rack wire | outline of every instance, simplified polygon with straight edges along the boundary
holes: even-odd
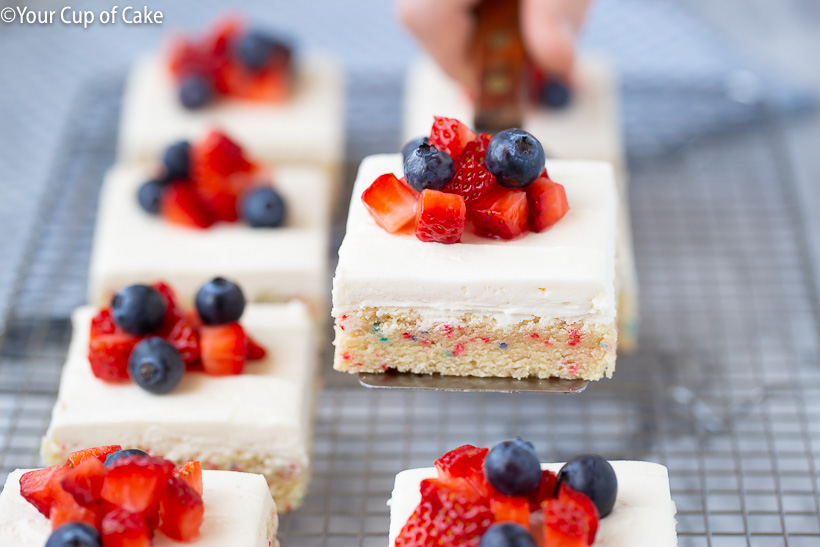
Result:
[[[286,546],[385,546],[389,520],[386,506],[395,473],[405,468],[429,465],[440,454],[461,443],[490,444],[517,434],[534,441],[543,460],[558,461],[587,450],[615,459],[646,459],[668,465],[681,546],[804,546],[820,544],[818,469],[820,465],[820,307],[797,194],[775,120],[740,132],[696,140],[672,154],[633,165],[630,192],[641,292],[642,331],[639,352],[620,357],[614,380],[596,383],[579,397],[368,391],[355,386],[353,380],[324,368],[325,384],[318,406],[312,483],[304,507],[281,520],[280,538]],[[30,243],[28,259],[18,278],[13,309],[0,351],[0,478],[14,468],[38,465],[39,441],[47,426],[70,333],[66,312],[82,301],[97,192],[103,171],[112,163],[122,76],[110,75],[91,82],[77,100],[41,212],[39,234]],[[348,153],[350,175],[369,144],[353,140]],[[398,119],[382,124],[380,133],[366,138],[394,142]],[[340,210],[334,236],[339,242],[343,214]]]

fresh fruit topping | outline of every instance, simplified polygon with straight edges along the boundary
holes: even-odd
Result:
[[[51,493],[53,500],[49,517],[53,530],[69,522],[82,522],[91,525],[96,525],[98,518],[98,507],[94,500],[87,506],[81,505],[73,495],[63,488],[62,483],[64,479],[71,470],[66,466],[54,475],[51,481]],[[74,468],[73,471],[77,471],[80,468]],[[87,495],[93,495],[92,492]]]
[[[530,506],[527,498],[506,496],[495,492],[489,499],[491,509],[497,522],[514,522],[528,527],[530,523]]]
[[[64,466],[58,465],[30,471],[23,474],[20,479],[20,492],[22,497],[30,503],[42,514],[48,518],[50,514],[51,507],[53,500],[51,489],[52,480],[56,475],[62,471]]]
[[[160,521],[159,530],[171,539],[187,542],[193,541],[199,537],[199,531],[203,521],[204,507],[201,495],[186,481],[174,476],[165,484],[165,489],[159,502],[159,511]]]
[[[550,180],[547,176],[542,176],[531,185],[526,188],[527,197],[529,205],[529,228],[535,232],[540,232],[548,228],[560,220],[570,210],[565,190],[563,186]]]
[[[150,547],[152,534],[143,515],[117,508],[107,513],[103,518],[100,526],[104,547]]]
[[[474,202],[470,208],[470,216],[473,222],[475,233],[483,237],[502,239],[512,239],[518,237],[527,232],[528,226],[528,204],[526,192],[495,186],[481,198]]]
[[[557,482],[559,487],[564,484],[588,497],[593,501],[599,512],[600,518],[604,518],[611,512],[616,500],[618,487],[615,473],[609,462],[599,455],[589,454],[584,454],[570,460],[558,471]]]
[[[107,456],[104,463],[107,467],[111,467],[115,462],[121,458],[135,456],[145,457],[149,457],[149,454],[141,450],[137,449],[125,449],[123,450],[119,450],[112,453]]]
[[[101,492],[107,469],[103,462],[93,457],[84,461],[75,467],[66,470],[60,482],[61,487],[67,492],[72,495],[79,505],[89,506],[96,502],[100,499]]]
[[[203,492],[202,471],[200,461],[189,461],[174,470],[173,475],[188,483],[200,496]]]
[[[439,478],[446,480],[457,478],[467,478],[483,474],[483,464],[489,449],[484,447],[480,448],[472,445],[463,445],[443,455],[434,462]]]
[[[438,148],[455,158],[463,152],[467,144],[476,138],[476,134],[471,129],[461,122],[453,118],[439,117],[435,117],[433,123],[429,140],[430,144]]]
[[[480,133],[476,138],[468,143],[460,155],[454,159],[457,169],[464,165],[469,159],[480,165],[484,165],[487,147],[492,138],[492,135],[485,133]]]
[[[171,223],[192,228],[207,228],[214,224],[216,220],[204,203],[193,186],[185,181],[169,184],[165,189],[160,200],[160,213],[164,219]]]
[[[492,188],[496,185],[495,177],[484,167],[483,163],[479,164],[469,158],[458,170],[452,180],[442,191],[461,195],[468,207],[482,197]]]
[[[390,233],[397,233],[407,226],[415,219],[417,202],[420,195],[391,173],[379,176],[362,194],[362,201],[376,223]]]
[[[531,512],[540,509],[542,502],[555,497],[557,476],[554,472],[547,470],[542,470],[542,477],[539,486],[528,496]]]
[[[291,48],[283,41],[268,33],[257,30],[251,30],[238,40],[236,48],[237,58],[246,69],[253,71],[260,71],[271,64],[280,69],[286,68],[290,61],[291,55]]]
[[[197,293],[195,301],[198,314],[204,323],[210,325],[219,325],[238,321],[244,312],[245,304],[245,299],[241,289],[237,284],[221,277],[216,277],[202,286]]]
[[[101,547],[102,543],[101,537],[99,533],[93,526],[79,522],[69,522],[59,527],[53,531],[46,542],[45,547]]]
[[[192,147],[193,170],[192,175],[194,179],[198,184],[210,175],[224,178],[238,172],[247,173],[254,169],[254,165],[246,159],[240,146],[224,133],[213,129],[203,140]]]
[[[157,180],[149,180],[140,186],[137,195],[138,201],[143,210],[150,214],[159,214],[160,210],[160,202],[162,194],[165,188],[164,182]]]
[[[135,284],[126,287],[117,292],[111,300],[111,313],[117,325],[124,331],[135,336],[143,336],[157,329],[162,324],[166,310],[166,302],[163,296],[154,288],[143,284]]]
[[[484,463],[484,473],[489,483],[497,490],[503,494],[510,496],[527,496],[535,490],[540,483],[542,476],[540,463],[532,445],[521,439],[515,439],[498,443],[489,452]]]
[[[450,244],[459,242],[466,223],[466,206],[463,197],[457,194],[450,194],[428,189],[421,193],[417,211],[415,233],[417,238],[422,241],[435,242]]]
[[[553,79],[542,85],[539,95],[540,102],[544,105],[553,108],[562,108],[568,105],[571,99],[571,94],[567,85],[563,82]]]
[[[104,381],[115,382],[128,379],[128,358],[133,348],[140,339],[125,332],[116,324],[109,308],[103,308],[91,321],[88,356],[92,372],[94,376]]]
[[[245,195],[241,202],[241,215],[244,221],[253,227],[268,227],[273,228],[281,226],[285,220],[286,212],[286,206],[284,200],[278,192],[271,188],[264,187],[253,190]]]
[[[251,336],[246,333],[246,359],[249,361],[253,361],[260,360],[266,358],[267,352],[264,347],[254,340]]]
[[[129,358],[129,372],[132,379],[142,388],[151,393],[162,394],[170,392],[179,384],[185,371],[185,363],[176,348],[164,339],[156,336],[144,339],[135,346]]]
[[[243,328],[237,323],[229,323],[224,325],[212,326],[203,326],[200,331],[201,353],[201,362],[205,373],[213,375],[231,375],[240,374],[244,368],[246,357],[246,338]]]
[[[496,178],[498,183],[509,188],[523,188],[533,183],[543,171],[545,162],[545,154],[541,143],[531,134],[520,129],[514,128],[502,131],[495,135],[490,142],[486,150],[485,164],[489,170]]]
[[[137,456],[126,456],[119,458],[107,466],[109,470],[106,476],[101,493],[103,499],[118,506],[127,511],[139,513],[144,511],[159,501],[167,481],[171,476],[174,469],[173,463],[160,458]]]
[[[103,446],[84,449],[72,452],[68,455],[67,464],[71,467],[75,467],[89,459],[96,459],[103,463],[106,461],[109,455],[121,450],[121,445],[109,445],[107,446]]]
[[[200,356],[200,352],[199,331],[190,318],[182,313],[181,311],[173,310],[170,315],[166,312],[166,317],[161,327],[157,330],[156,335],[161,337],[168,341],[179,353],[183,360],[187,368],[194,366],[199,362]]]
[[[207,78],[198,74],[191,74],[182,78],[179,87],[179,98],[182,105],[189,110],[194,110],[202,108],[208,104],[214,99],[215,93],[212,82]]]
[[[188,179],[190,176],[190,169],[191,163],[190,154],[191,144],[184,140],[176,142],[168,147],[163,154],[163,164],[165,168],[167,180],[180,179]]]
[[[589,522],[589,531],[587,540],[590,545],[594,543],[595,537],[597,533],[600,517],[597,508],[591,499],[584,494],[574,490],[565,484],[561,484],[558,491],[557,500],[565,504],[573,504],[587,515]]]
[[[422,144],[412,152],[404,164],[404,174],[407,182],[416,192],[421,192],[426,189],[441,190],[451,181],[455,173],[455,167],[451,156],[433,145]]]
[[[591,544],[589,540],[594,519],[582,506],[570,500],[556,498],[543,502],[543,541],[545,546],[576,547],[586,547]]]
[[[422,144],[429,144],[429,140],[427,136],[422,136],[409,141],[403,146],[401,150],[403,164],[407,160],[410,155]]]
[[[527,527],[511,522],[501,522],[491,526],[484,534],[481,539],[480,547],[536,547],[536,543],[532,535]]]

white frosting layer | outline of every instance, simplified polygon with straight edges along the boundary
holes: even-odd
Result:
[[[274,186],[282,194],[288,208],[285,227],[272,229],[252,228],[242,222],[217,224],[204,230],[177,226],[142,210],[136,197],[139,186],[156,174],[145,165],[118,165],[107,174],[101,191],[89,277],[89,302],[103,306],[117,290],[131,283],[164,280],[172,285],[183,300],[191,303],[199,287],[215,275],[222,275],[240,283],[247,301],[302,299],[310,302],[316,309],[324,309],[327,297],[327,252],[330,216],[330,183],[322,171],[312,168],[285,167],[273,171]]]
[[[354,188],[345,238],[340,249],[333,291],[333,317],[367,307],[411,309],[429,318],[445,318],[447,314],[469,312],[495,315],[501,323],[536,317],[611,323],[615,317],[614,280],[616,189],[611,166],[603,162],[548,160],[547,168],[551,178],[565,186],[571,211],[549,230],[510,241],[482,238],[466,231],[460,244],[447,245],[420,241],[412,234],[389,234],[375,223],[360,200],[361,194],[379,175],[390,172],[403,176],[400,154],[369,156],[362,161]]]
[[[614,509],[607,517],[601,520],[594,547],[673,547],[677,544],[675,515],[677,510],[671,498],[667,468],[659,464],[635,461],[611,461],[618,480],[618,493]],[[419,488],[422,480],[436,477],[436,470],[432,467],[407,470],[397,474],[390,504],[390,546],[395,545],[395,540],[404,525],[421,500]],[[542,464],[543,468],[557,472],[563,464],[559,463]]]
[[[302,469],[307,466],[312,435],[312,410],[314,405],[316,357],[310,320],[304,305],[294,302],[286,305],[256,304],[247,306],[241,322],[246,331],[269,351],[265,359],[247,363],[243,373],[235,376],[216,377],[196,372],[186,373],[178,387],[169,394],[155,396],[131,382],[113,384],[94,378],[87,359],[89,324],[97,308],[79,307],[73,315],[73,335],[50,425],[43,442],[43,460],[50,463],[54,453],[63,453],[86,447],[116,444],[149,448],[155,454],[174,460],[197,459],[207,466],[209,460],[230,463],[234,454],[253,455],[263,467],[291,466]]]
[[[203,547],[223,547],[230,545],[253,547],[269,547],[277,544],[275,536],[278,526],[278,518],[275,504],[263,476],[255,474],[205,470],[203,474],[203,499],[205,508],[200,540],[192,543],[177,542],[157,531],[152,543],[154,547],[189,545]],[[0,498],[0,545],[19,547],[42,547],[51,533],[51,523],[20,495],[20,477],[28,470],[18,469],[9,474]]]
[[[254,157],[274,163],[305,163],[334,167],[341,163],[344,153],[344,84],[342,72],[334,62],[316,56],[298,59],[295,92],[290,100],[280,104],[267,104],[227,98],[201,110],[188,111],[179,104],[177,89],[158,55],[141,59],[135,64],[128,79],[123,102],[119,141],[119,159],[152,161],[170,144],[182,138],[196,139],[215,126],[221,127],[235,138]]]

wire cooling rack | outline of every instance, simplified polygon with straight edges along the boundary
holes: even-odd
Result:
[[[647,459],[668,465],[677,513],[681,546],[807,546],[820,544],[818,473],[820,462],[820,309],[799,204],[775,121],[742,132],[695,141],[671,155],[632,166],[631,203],[641,289],[641,350],[620,358],[614,380],[595,383],[581,396],[554,396],[365,391],[325,363],[325,388],[321,394],[317,416],[313,480],[304,507],[281,520],[280,538],[286,546],[386,546],[388,523],[387,501],[396,471],[429,464],[441,453],[461,443],[490,444],[517,434],[534,441],[543,460],[559,461],[586,450],[600,453],[611,459]],[[7,332],[0,345],[0,472],[39,464],[37,452],[57,391],[60,370],[70,334],[65,312],[82,301],[97,191],[103,171],[112,163],[122,77],[114,75],[91,82],[76,103],[42,209],[39,234],[30,247],[25,271],[21,272]],[[367,131],[368,142],[351,137],[349,176],[365,150],[374,150],[373,143],[393,142],[398,132],[398,115]],[[400,88],[356,90],[395,105]],[[342,210],[337,217],[336,241],[340,240]],[[349,120],[354,130],[365,118]]]

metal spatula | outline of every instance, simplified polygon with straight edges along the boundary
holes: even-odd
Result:
[[[585,380],[568,380],[557,378],[542,379],[536,378],[515,379],[511,378],[456,376],[448,376],[436,374],[416,374],[393,372],[384,373],[359,373],[358,378],[361,385],[368,388],[379,389],[398,389],[469,392],[542,393],[567,394],[581,393],[585,390],[589,382]]]

